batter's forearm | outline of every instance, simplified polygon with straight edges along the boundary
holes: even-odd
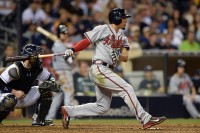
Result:
[[[122,54],[119,56],[119,60],[125,62],[129,61],[128,60],[128,55],[124,54]]]
[[[86,38],[82,40],[75,45],[75,46],[71,49],[75,52],[81,51],[85,49],[89,46],[90,43],[88,39]]]
[[[129,61],[128,60],[128,50],[126,48],[122,48],[121,53],[119,57],[119,60],[125,62]]]

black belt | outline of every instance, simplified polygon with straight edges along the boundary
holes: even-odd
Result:
[[[91,63],[93,64],[102,65],[112,69],[115,67],[113,65],[109,65],[109,64],[101,60],[96,60]]]

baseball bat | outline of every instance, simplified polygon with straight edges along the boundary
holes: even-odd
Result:
[[[57,36],[49,32],[43,28],[39,26],[38,26],[36,30],[44,35],[53,41],[57,40],[59,38]]]
[[[9,62],[21,61],[28,60],[36,58],[43,58],[55,56],[63,56],[66,54],[64,53],[57,53],[53,54],[48,54],[40,55],[40,54],[36,56],[18,56],[10,57],[6,57],[6,61]]]

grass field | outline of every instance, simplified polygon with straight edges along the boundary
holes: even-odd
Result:
[[[160,125],[156,126],[157,128],[158,129],[144,130],[140,128],[143,127],[139,124],[137,120],[127,119],[77,119],[71,120],[70,127],[69,129],[63,129],[62,127],[61,120],[55,120],[55,126],[36,127],[32,127],[31,124],[31,120],[29,119],[24,119],[20,120],[7,120],[3,121],[3,125],[0,126],[0,133],[20,133],[24,132],[29,133],[59,133],[108,133],[118,133],[145,132],[154,132],[161,133],[159,132],[168,133],[174,132],[181,133],[200,133],[200,120],[196,119],[168,119],[163,123]]]
[[[75,120],[71,120],[71,124],[89,124],[93,123],[100,124],[102,123],[107,124],[114,124],[112,123],[118,124],[122,124],[120,123],[127,124],[139,124],[137,120],[136,119],[132,120],[134,119],[73,119]],[[168,124],[199,124],[200,127],[200,119],[168,119],[163,123]],[[31,119],[27,119],[11,120],[7,120],[7,119],[3,121],[3,124],[31,124]],[[61,120],[54,120],[54,122],[56,125],[61,123]]]

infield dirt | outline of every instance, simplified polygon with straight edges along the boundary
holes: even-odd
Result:
[[[70,128],[68,129],[63,129],[62,125],[61,124],[57,124],[54,126],[34,127],[27,124],[23,124],[19,123],[21,124],[8,124],[0,125],[0,133],[131,133],[135,132],[140,133],[146,132],[151,133],[200,133],[200,125],[198,124],[165,124],[165,123],[158,126],[156,126],[160,129],[150,129],[146,130],[140,129],[142,127],[138,124],[122,124],[124,123],[118,124],[110,124],[94,123],[96,124],[89,123],[83,124],[71,123]]]

